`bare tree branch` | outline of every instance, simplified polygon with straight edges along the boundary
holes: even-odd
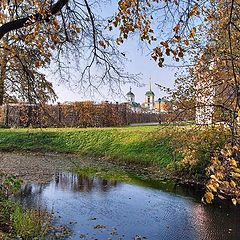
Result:
[[[39,13],[27,16],[27,17],[19,19],[3,24],[0,28],[0,39],[2,39],[4,35],[11,31],[19,29],[24,27],[26,23],[32,19],[34,19],[37,21],[41,21],[46,20],[52,15],[54,15],[61,11],[61,9],[65,6],[66,6],[69,1],[70,0],[58,0],[58,2],[57,2],[50,7],[49,14],[48,14],[44,16],[43,15]]]

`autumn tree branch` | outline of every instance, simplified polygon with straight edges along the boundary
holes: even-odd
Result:
[[[65,6],[66,6],[69,1],[70,0],[58,0],[57,2],[50,7],[49,15],[41,16],[43,15],[39,13],[27,16],[27,17],[19,19],[3,24],[0,28],[0,39],[2,39],[4,35],[11,31],[19,29],[24,27],[27,21],[30,21],[32,18],[37,21],[46,20],[52,15],[54,15],[61,11],[61,9]]]

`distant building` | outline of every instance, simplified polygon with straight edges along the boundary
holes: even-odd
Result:
[[[130,104],[131,103],[135,102],[135,96],[133,92],[132,93],[132,89],[130,86],[130,91],[126,94],[127,98],[127,100]]]
[[[141,110],[141,108],[140,103],[135,102],[135,96],[133,92],[132,91],[131,87],[130,86],[130,90],[126,95],[127,99],[127,103],[130,109],[135,112],[140,112]]]
[[[156,113],[166,113],[171,109],[171,105],[169,101],[168,101],[164,98],[158,98],[155,102],[155,95],[151,88],[151,82],[149,85],[149,88],[145,94],[144,101],[142,104],[136,102],[135,99],[135,95],[132,91],[132,89],[130,86],[130,91],[126,94],[127,102],[128,105],[131,110],[135,112],[139,112]]]
[[[151,88],[151,82],[149,85],[149,89],[145,94],[145,100],[143,104],[143,107],[149,112],[155,112],[155,103],[154,99],[155,95]]]
[[[159,99],[155,101],[155,112],[158,113],[165,113],[169,112],[172,108],[172,104],[165,98],[157,98]]]
[[[201,125],[209,125],[213,124],[213,115],[215,110],[214,107],[214,97],[216,93],[216,89],[214,86],[214,80],[210,73],[214,66],[213,62],[209,67],[208,71],[207,72],[198,70],[202,68],[201,64],[195,69],[197,76],[194,83],[195,84],[196,98],[196,109],[195,120],[196,124]]]

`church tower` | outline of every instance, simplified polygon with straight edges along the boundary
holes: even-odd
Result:
[[[130,90],[126,95],[127,97],[127,101],[132,104],[135,102],[135,96],[133,92],[132,93],[132,89],[130,86]]]
[[[155,106],[154,105],[154,101],[155,103],[154,99],[155,95],[151,88],[151,82],[150,80],[149,89],[145,94],[145,100],[144,104],[145,108],[146,108],[151,111],[153,111]]]

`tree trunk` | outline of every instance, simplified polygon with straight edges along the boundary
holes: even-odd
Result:
[[[0,63],[0,106],[3,105],[4,100],[5,88],[4,88],[6,77],[6,54],[4,50],[3,51],[3,55],[1,56]]]

